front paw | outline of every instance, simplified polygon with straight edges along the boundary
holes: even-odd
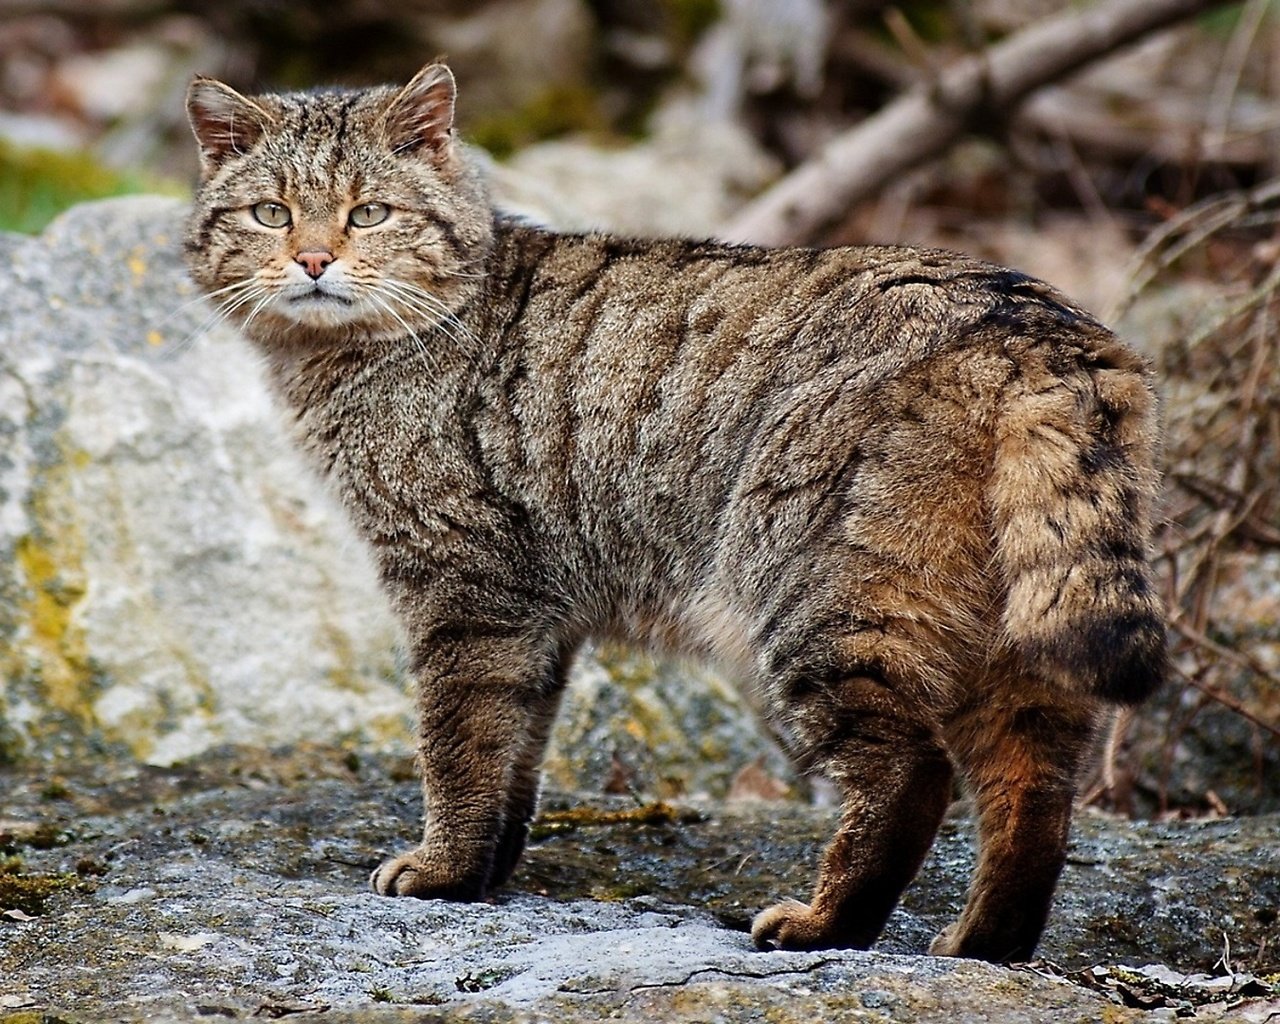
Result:
[[[763,911],[754,918],[751,934],[755,945],[760,949],[807,950],[833,947],[829,923],[814,912],[809,905],[796,900],[788,900]]]
[[[376,893],[386,896],[409,896],[422,899],[441,899],[464,902],[479,900],[485,895],[484,872],[459,873],[458,864],[447,864],[437,855],[418,849],[388,860],[373,871],[369,883]]]

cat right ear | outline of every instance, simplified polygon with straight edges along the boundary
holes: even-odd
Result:
[[[229,156],[246,153],[274,121],[273,116],[263,108],[220,81],[202,76],[196,76],[189,87],[187,95],[187,110],[192,129],[200,146],[202,171],[207,177]]]

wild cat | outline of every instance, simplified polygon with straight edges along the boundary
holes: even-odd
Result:
[[[1162,610],[1147,563],[1158,429],[1145,365],[1089,314],[1040,281],[946,251],[890,247],[772,250],[707,242],[558,234],[497,213],[454,128],[455,80],[446,66],[432,63],[405,86],[245,97],[213,79],[196,78],[187,101],[203,168],[185,245],[192,275],[260,350],[299,443],[363,533],[407,635],[421,718],[419,760],[427,818],[422,845],[379,866],[371,880],[379,894],[474,900],[508,881],[521,854],[538,796],[540,760],[574,654],[590,638],[620,638],[711,661],[758,691],[805,763],[838,786],[844,807],[809,904],[787,900],[755,918],[755,942],[790,949],[869,946],[923,859],[951,797],[953,765],[974,795],[982,847],[965,910],[931,945],[934,953],[1008,961],[1029,958],[1043,928],[1064,855],[1076,778],[1107,706],[1141,701],[1161,682],[1166,660]]]

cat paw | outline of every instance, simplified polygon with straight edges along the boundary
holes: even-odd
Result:
[[[958,927],[954,924],[947,927],[934,938],[930,944],[928,952],[932,956],[941,956],[952,957],[960,955],[960,942],[957,936]]]
[[[441,899],[464,902],[476,901],[484,895],[484,883],[473,878],[459,877],[456,870],[442,869],[436,859],[416,850],[385,861],[370,876],[370,887],[381,896],[408,896],[423,899]]]
[[[796,900],[788,900],[762,911],[754,920],[751,932],[753,941],[759,949],[809,950],[832,947],[833,943],[829,934],[829,925],[827,921],[815,914],[809,905]]]
[[[1039,932],[1026,929],[1019,933],[1009,930],[962,928],[959,921],[946,928],[934,938],[929,948],[930,955],[965,958],[997,963],[1023,963],[1033,959]]]

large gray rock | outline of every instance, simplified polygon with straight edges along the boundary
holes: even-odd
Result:
[[[0,440],[0,759],[108,751],[160,765],[191,757],[217,744],[347,743],[358,748],[407,747],[413,736],[407,688],[396,663],[397,632],[359,542],[287,444],[250,349],[235,333],[213,322],[181,267],[181,202],[142,197],[77,207],[36,238],[0,236]],[[761,756],[778,775],[787,769],[734,692],[723,683],[620,655],[582,660],[548,766],[560,785],[598,790],[608,779],[642,788],[723,792],[737,768]]]
[[[160,764],[187,757],[219,741],[274,742],[329,737],[383,742],[403,736],[406,701],[394,671],[394,629],[358,549],[283,443],[251,353],[230,331],[201,331],[207,315],[179,264],[181,204],[173,200],[133,199],[79,207],[37,239],[7,238],[0,332],[0,474],[0,713],[11,753],[104,747]]]
[[[814,860],[834,825],[833,813],[789,804],[573,805],[554,797],[509,891],[486,903],[465,905],[379,898],[366,891],[367,871],[387,850],[412,841],[418,798],[401,765],[315,750],[289,758],[214,755],[184,770],[95,769],[51,782],[46,774],[7,770],[0,845],[22,858],[0,874],[0,908],[26,901],[19,913],[0,914],[0,1009],[29,1012],[21,1021],[183,1020],[298,1014],[313,1020],[668,1021],[1069,1022],[1168,1020],[1177,1011],[1203,1020],[1262,1021],[1280,1008],[1271,985],[1214,968],[1228,941],[1237,973],[1271,964],[1280,887],[1274,854],[1275,818],[1138,828],[1110,819],[1082,818],[1042,953],[1053,962],[1023,971],[916,955],[957,909],[972,862],[967,822],[953,819],[875,952],[758,952],[744,930],[752,913],[778,896],[807,893]],[[1183,974],[1218,974],[1219,981],[1186,985]],[[1123,1008],[1145,1002],[1154,1015]]]

